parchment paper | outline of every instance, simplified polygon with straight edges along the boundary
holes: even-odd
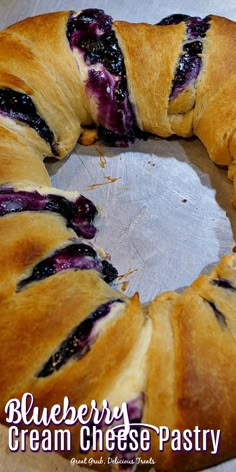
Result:
[[[139,291],[142,302],[150,301],[156,294],[168,290],[181,290],[200,274],[206,271],[219,260],[221,256],[231,251],[236,237],[236,212],[229,203],[232,192],[232,185],[227,179],[226,171],[216,167],[209,159],[205,149],[197,139],[185,140],[176,138],[168,140],[155,139],[137,142],[128,149],[111,149],[100,144],[87,148],[78,145],[73,153],[63,162],[49,164],[48,168],[54,185],[63,189],[78,190],[93,201],[100,208],[100,216],[97,222],[98,232],[95,239],[96,244],[103,247],[112,257],[112,261],[119,271],[118,288],[129,295]],[[0,28],[4,27],[27,16],[51,11],[67,9],[81,9],[91,7],[102,8],[115,18],[134,22],[143,21],[156,23],[162,18],[173,13],[186,13],[198,16],[204,16],[210,13],[226,16],[236,21],[236,4],[233,0],[226,3],[219,0],[205,1],[185,0],[177,2],[173,0],[143,2],[142,0],[117,1],[95,0],[91,2],[80,0],[61,1],[51,0],[0,0]],[[70,471],[72,466],[54,454],[7,453],[7,434],[1,427],[0,456],[0,471]],[[232,472],[236,470],[236,460],[211,469],[215,472]]]

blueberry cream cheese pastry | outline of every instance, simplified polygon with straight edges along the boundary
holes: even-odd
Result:
[[[202,18],[178,14],[167,17],[158,24],[134,24],[113,20],[101,10],[66,11],[33,17],[8,27],[0,33],[0,363],[0,421],[6,423],[5,405],[12,398],[21,398],[26,391],[32,394],[38,407],[50,409],[56,404],[62,404],[66,396],[76,408],[94,400],[100,410],[105,399],[112,408],[126,403],[130,422],[141,441],[143,425],[152,425],[150,447],[135,451],[129,442],[123,450],[103,451],[104,464],[99,463],[100,450],[82,451],[79,442],[81,424],[70,428],[73,440],[69,451],[62,451],[67,458],[83,459],[86,455],[98,460],[93,469],[133,471],[152,456],[155,471],[170,472],[196,471],[236,456],[236,254],[226,255],[210,273],[199,278],[180,294],[169,292],[159,295],[145,307],[141,305],[138,294],[130,298],[110,286],[117,276],[117,272],[103,250],[94,246],[96,206],[77,191],[68,192],[52,188],[43,160],[47,157],[62,159],[72,150],[79,138],[85,143],[99,138],[111,146],[126,146],[138,139],[146,139],[151,135],[166,137],[176,134],[183,137],[195,135],[201,139],[214,163],[228,167],[228,174],[236,189],[236,103],[234,99],[236,83],[236,22],[212,15]],[[166,433],[191,431],[198,435],[199,443],[175,448],[167,437],[162,448],[158,431],[162,427],[166,428]],[[50,424],[49,429],[53,431],[57,425]],[[231,200],[236,207],[236,196]]]

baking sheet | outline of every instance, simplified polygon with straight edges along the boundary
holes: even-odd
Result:
[[[232,251],[236,237],[236,213],[229,203],[233,190],[225,170],[218,168],[210,161],[202,144],[196,139],[186,140],[174,138],[168,140],[154,139],[138,142],[127,149],[112,149],[99,144],[87,148],[78,145],[73,153],[63,162],[48,163],[48,169],[52,177],[53,185],[66,190],[78,190],[93,201],[100,208],[100,215],[97,221],[98,232],[95,239],[96,244],[103,247],[112,257],[112,261],[119,271],[118,288],[129,295],[139,291],[142,302],[147,302],[159,293],[168,290],[181,290],[200,274],[205,272],[218,261],[221,256]],[[210,13],[227,16],[236,20],[236,5],[234,1],[227,2],[227,8],[222,1],[203,1],[187,0],[178,2],[174,0],[150,1],[144,4],[141,0],[118,1],[94,0],[90,3],[82,0],[59,1],[53,0],[0,0],[0,28],[4,27],[27,16],[63,9],[81,9],[91,7],[102,8],[115,18],[132,21],[144,21],[155,23],[165,16],[177,12],[200,16],[204,16]],[[53,470],[52,460],[42,455],[28,454],[20,454],[17,462],[15,454],[1,455],[6,449],[6,443],[2,432],[0,446],[0,470],[18,471],[27,470]],[[216,472],[233,472],[236,468],[236,460],[211,469]],[[56,459],[57,470],[70,470],[71,466],[60,459]]]

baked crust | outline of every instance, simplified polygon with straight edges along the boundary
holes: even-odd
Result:
[[[118,21],[113,23],[114,28],[124,55],[126,70],[131,96],[131,100],[134,104],[139,126],[145,131],[164,137],[169,136],[173,134],[168,114],[168,103],[171,85],[179,55],[181,54],[182,42],[185,35],[184,25],[168,26],[164,28],[143,23],[139,24],[132,24]],[[164,48],[164,44],[169,44],[168,49]]]
[[[8,214],[0,218],[0,297],[1,303],[0,330],[1,334],[0,353],[0,411],[1,423],[5,421],[4,407],[7,401],[28,391],[34,395],[38,406],[50,408],[54,403],[62,403],[64,396],[69,396],[74,407],[95,400],[100,407],[104,397],[114,398],[114,387],[118,378],[125,378],[127,370],[129,389],[145,396],[142,420],[157,427],[163,424],[172,429],[212,428],[222,430],[222,439],[219,453],[215,457],[209,453],[173,453],[169,444],[163,454],[158,452],[158,438],[153,434],[151,455],[156,459],[156,470],[181,472],[195,470],[235,456],[236,416],[235,338],[236,326],[236,254],[226,256],[210,274],[199,278],[180,295],[170,292],[160,295],[146,307],[142,307],[137,294],[130,299],[107,285],[95,270],[65,270],[44,279],[33,282],[19,290],[19,283],[44,258],[76,238],[74,231],[68,228],[65,219],[56,213],[25,211],[19,214]],[[197,81],[197,92],[191,84],[170,106],[170,94],[173,78],[186,34],[184,23],[173,26],[160,26],[114,22],[113,27],[123,52],[130,97],[137,119],[137,123],[142,130],[165,137],[177,133],[181,136],[191,136],[194,132],[202,141],[215,163],[229,166],[229,177],[235,180],[234,143],[235,116],[233,98],[235,94],[234,58],[224,53],[228,48],[232,51],[236,36],[235,23],[219,17],[211,17],[211,25],[205,41],[202,70]],[[0,88],[8,88],[31,97],[37,110],[54,134],[57,158],[63,158],[74,146],[81,132],[81,126],[90,124],[92,115],[86,93],[86,86],[66,36],[66,28],[70,11],[35,17],[13,25],[0,33]],[[36,131],[20,121],[2,113],[0,117],[0,184],[37,190],[43,185],[51,186],[43,162],[44,157],[53,155],[52,148]],[[73,330],[104,304],[111,304],[103,327],[80,360],[74,355],[50,375],[39,375],[46,363],[55,353]],[[143,333],[147,333],[146,346],[135,373],[129,376],[129,363],[137,353],[137,347]],[[69,456],[81,457],[78,447],[79,426],[73,429],[74,444]],[[113,312],[113,303],[118,305],[118,311]],[[226,81],[224,74],[226,68],[229,74]],[[127,401],[133,401],[127,391]],[[220,114],[214,113],[220,106]],[[126,392],[124,387],[120,399]]]

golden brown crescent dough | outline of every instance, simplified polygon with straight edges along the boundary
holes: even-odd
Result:
[[[138,293],[129,298],[109,286],[118,274],[103,251],[90,242],[96,232],[92,223],[97,211],[93,203],[77,192],[63,192],[52,187],[43,162],[45,157],[63,158],[71,151],[81,135],[86,143],[97,137],[112,145],[127,145],[135,140],[153,134],[166,137],[176,134],[185,137],[195,134],[201,139],[213,161],[227,167],[236,189],[235,141],[236,113],[234,100],[236,81],[236,23],[221,17],[192,18],[186,15],[173,15],[154,25],[114,21],[101,10],[90,9],[78,12],[60,12],[29,18],[0,32],[0,334],[0,415],[2,423],[6,423],[5,405],[12,398],[21,398],[25,392],[33,393],[37,407],[49,409],[67,396],[75,407],[95,401],[100,409],[105,398],[111,407],[127,404],[131,421],[165,428],[169,431],[220,431],[219,449],[212,454],[213,442],[204,449],[174,451],[170,440],[161,452],[159,435],[152,430],[150,451],[122,452],[120,459],[145,460],[153,457],[155,471],[178,472],[198,470],[235,456],[236,416],[236,254],[226,255],[210,273],[199,278],[180,294],[169,292],[159,295],[145,307],[140,304]],[[84,458],[79,443],[81,425],[71,426],[73,444],[66,457]],[[92,464],[95,469],[109,470],[109,451],[103,451],[104,464]],[[115,465],[115,470],[135,471],[136,466],[123,467]],[[90,451],[87,455],[98,460],[102,452]],[[96,127],[95,135],[90,126]]]

